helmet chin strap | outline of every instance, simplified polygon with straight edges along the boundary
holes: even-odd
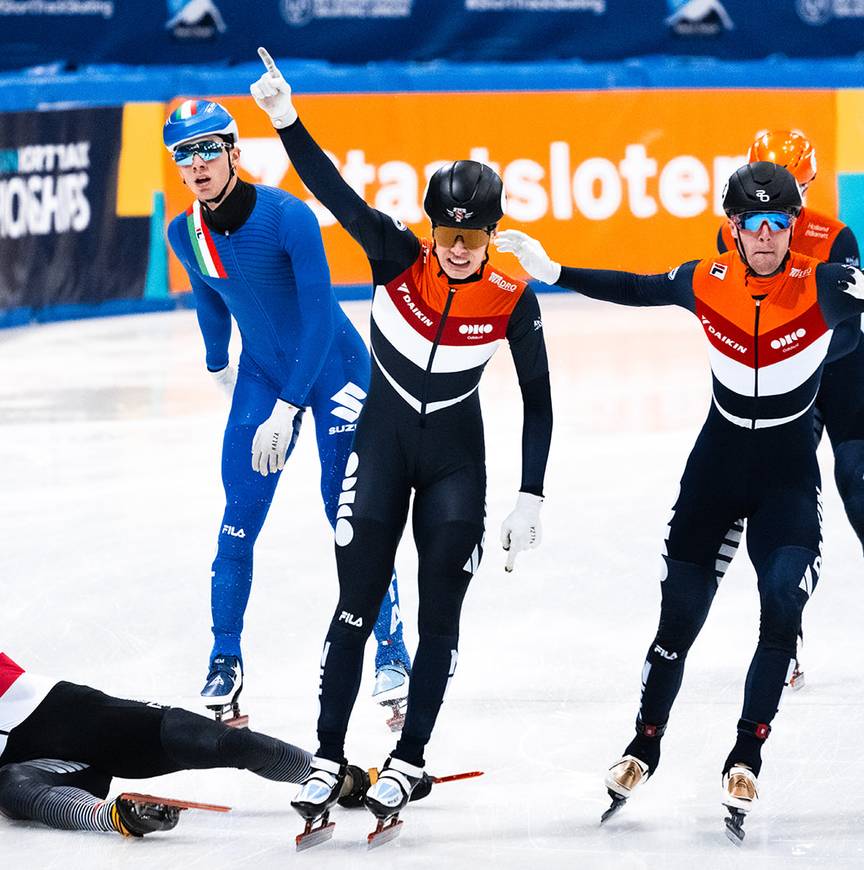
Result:
[[[207,204],[215,204],[217,207],[225,195],[227,189],[231,182],[231,181],[235,174],[233,162],[228,154],[229,170],[229,175],[225,184],[219,193],[215,197],[208,199],[202,201]]]

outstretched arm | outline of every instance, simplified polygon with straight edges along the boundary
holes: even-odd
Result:
[[[494,243],[501,251],[514,253],[525,271],[541,281],[578,292],[591,298],[628,306],[652,306],[677,305],[691,311],[695,311],[695,300],[692,287],[692,275],[697,261],[689,262],[667,273],[644,275],[622,271],[586,269],[562,266],[549,258],[539,242],[526,234],[515,230],[506,230],[496,236]]]
[[[397,272],[414,260],[419,252],[419,242],[412,232],[389,216],[369,206],[342,177],[333,163],[315,141],[299,119],[291,99],[291,89],[265,49],[259,47],[259,55],[268,70],[249,88],[256,102],[270,117],[299,177],[315,197],[323,204],[362,247],[370,260],[397,264]]]

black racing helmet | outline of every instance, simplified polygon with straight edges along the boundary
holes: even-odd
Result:
[[[750,211],[781,211],[797,216],[802,208],[802,200],[797,183],[791,172],[784,167],[767,161],[761,161],[743,165],[734,172],[727,182],[723,197],[723,208],[727,216]]]
[[[446,164],[438,169],[430,179],[424,199],[424,208],[434,226],[463,227],[467,229],[489,229],[498,223],[504,214],[505,197],[502,178],[486,164],[471,160],[461,160]]]

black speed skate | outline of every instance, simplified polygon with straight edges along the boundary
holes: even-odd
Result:
[[[216,720],[232,727],[244,728],[248,726],[248,716],[240,714],[239,697],[243,687],[243,669],[239,658],[235,656],[217,655],[212,659],[205,685],[200,694],[208,709],[214,712]]]
[[[399,759],[391,757],[387,760],[376,781],[372,783],[366,794],[365,804],[378,820],[376,829],[367,837],[369,848],[374,848],[394,839],[399,835],[402,822],[399,818],[400,813],[411,799],[413,791],[426,779],[423,768],[409,764]]]
[[[347,772],[347,765],[316,756],[312,758],[310,774],[304,781],[295,799],[291,801],[291,805],[305,821],[304,831],[296,836],[297,851],[301,851],[332,839],[335,823],[329,821],[329,811],[340,799]]]
[[[111,823],[122,836],[139,838],[158,831],[167,831],[173,829],[178,823],[181,807],[153,803],[128,799],[121,796],[115,799],[111,807]]]

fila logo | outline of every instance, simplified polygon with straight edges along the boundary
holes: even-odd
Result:
[[[245,531],[242,527],[238,530],[232,525],[226,525],[223,524],[222,533],[227,535],[238,538],[245,538]]]
[[[677,652],[669,652],[663,648],[659,644],[655,644],[654,651],[655,652],[665,659],[670,661],[674,661],[678,659],[678,655]]]
[[[492,324],[463,324],[458,328],[461,335],[480,335],[492,333],[493,329]]]
[[[771,347],[776,350],[797,343],[798,341],[806,336],[806,329],[800,327],[799,329],[780,338],[771,341]]]
[[[790,277],[795,278],[805,278],[812,273],[812,268],[808,267],[805,269],[794,267],[790,269]]]
[[[331,400],[337,403],[337,407],[331,411],[333,415],[345,420],[349,423],[355,423],[358,418],[363,407],[363,402],[368,394],[357,385],[349,381],[342,389],[332,396]]]
[[[513,292],[518,288],[516,283],[509,282],[500,275],[493,272],[489,276],[489,281],[507,292]]]
[[[343,610],[340,615],[338,621],[340,622],[344,622],[354,627],[363,627],[363,621],[362,617],[356,617],[352,614]]]
[[[709,274],[714,277],[720,280],[724,280],[727,272],[727,266],[724,264],[714,262],[711,267]]]
[[[770,195],[763,189],[755,190],[755,194],[760,201],[764,203],[770,201]]]
[[[359,466],[359,458],[356,452],[351,452],[346,463],[345,476],[342,483],[342,491],[339,497],[335,530],[335,541],[337,546],[342,547],[347,546],[353,539],[353,527],[349,519],[353,516],[352,506],[356,498],[356,493],[355,489],[357,478],[356,474]]]

